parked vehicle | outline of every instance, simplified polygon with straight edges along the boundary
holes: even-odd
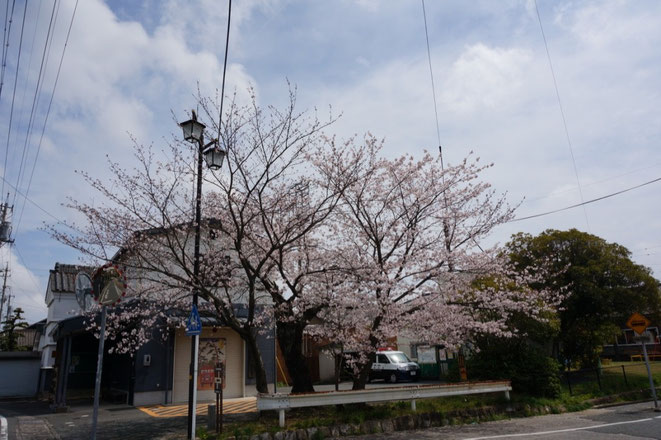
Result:
[[[382,379],[388,382],[394,383],[401,380],[407,380],[418,381],[420,376],[420,368],[418,364],[410,360],[405,353],[398,351],[389,351],[381,351],[377,352],[375,361],[372,365],[369,380]]]

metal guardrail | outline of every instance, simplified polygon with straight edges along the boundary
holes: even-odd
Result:
[[[275,410],[279,412],[279,427],[285,427],[285,410],[295,408],[356,403],[365,403],[406,400],[411,400],[412,411],[416,411],[416,400],[426,398],[504,392],[508,401],[510,397],[508,393],[512,390],[510,381],[490,381],[486,382],[471,382],[454,384],[432,385],[380,388],[361,390],[354,390],[297,394],[258,394],[257,399],[257,411],[268,410]]]

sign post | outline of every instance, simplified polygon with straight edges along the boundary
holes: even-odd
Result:
[[[646,331],[651,322],[644,316],[638,313],[634,313],[629,319],[626,324],[630,328],[639,335],[636,339],[640,341],[641,343],[643,353],[651,391],[654,403],[654,411],[660,411],[657,399],[656,391],[652,376],[647,352],[646,345],[652,338],[650,333]]]
[[[216,433],[222,433],[223,425],[223,409],[222,411],[223,403],[223,383],[224,373],[223,368],[224,368],[223,364],[219,362],[216,365],[214,372],[214,389],[216,396]]]
[[[195,438],[196,426],[197,386],[198,364],[199,340],[199,336],[202,331],[202,325],[200,316],[196,305],[193,304],[190,315],[186,322],[186,335],[193,337],[194,352],[195,354],[193,363],[191,366],[190,374],[192,378],[192,399],[191,406],[192,410],[191,425],[192,438]]]
[[[96,270],[92,278],[92,287],[95,300],[102,306],[101,319],[101,325],[100,329],[95,386],[92,426],[92,434],[91,439],[96,440],[96,435],[102,373],[106,324],[107,306],[119,303],[126,292],[126,279],[118,267],[113,264],[109,263]]]

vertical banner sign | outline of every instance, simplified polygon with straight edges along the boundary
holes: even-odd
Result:
[[[224,373],[226,369],[226,338],[200,338],[199,347],[199,367],[198,374],[197,389],[201,391],[213,391],[215,382],[215,372],[216,364],[221,364]],[[225,388],[226,384],[225,377],[222,377],[222,387]]]

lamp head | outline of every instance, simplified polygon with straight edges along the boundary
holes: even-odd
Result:
[[[184,139],[189,142],[194,143],[198,142],[202,142],[204,130],[206,126],[198,121],[195,111],[192,111],[192,117],[191,119],[181,123],[179,125],[182,129]]]
[[[213,141],[209,147],[205,149],[203,153],[208,167],[213,170],[217,170],[221,168],[227,152],[219,147],[217,141]]]

